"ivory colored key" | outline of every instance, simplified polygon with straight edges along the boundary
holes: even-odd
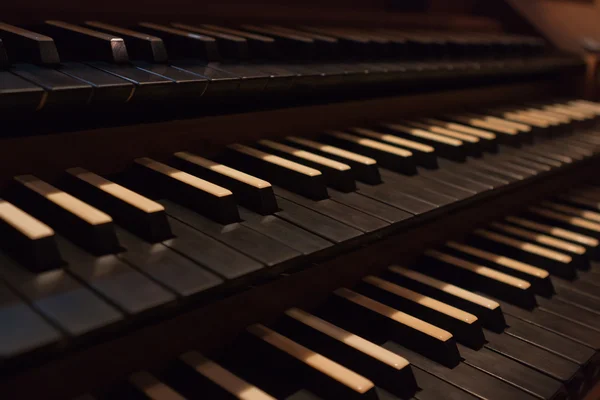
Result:
[[[394,123],[383,123],[382,126],[392,134],[425,144],[434,147],[438,156],[461,162],[465,160],[465,156],[466,154],[464,141],[434,133],[424,130],[410,127],[406,125]]]
[[[573,259],[580,269],[589,269],[589,263],[586,257],[586,247],[550,236],[541,234],[507,224],[495,222],[490,225],[495,229],[511,236],[528,240],[544,246],[547,246],[570,255]]]
[[[372,129],[360,128],[350,128],[349,131],[355,134],[383,142],[389,143],[409,151],[413,154],[415,161],[420,165],[429,168],[434,169],[438,167],[437,158],[434,147],[415,141],[393,135],[380,132]]]
[[[598,239],[571,231],[558,227],[543,224],[519,217],[511,216],[506,217],[506,221],[516,225],[522,226],[526,228],[558,237],[581,245],[593,252],[598,247],[599,243]]]
[[[428,250],[423,253],[423,259],[418,262],[419,269],[429,275],[454,284],[469,290],[481,291],[506,300],[527,308],[533,308],[536,304],[533,288],[530,283],[524,280],[487,267],[483,265],[467,261],[461,258],[435,250]]]
[[[497,253],[487,251],[461,243],[450,241],[445,244],[444,251],[466,260],[492,268],[527,281],[532,285],[536,293],[547,296],[551,296],[554,291],[549,276],[551,275],[545,270],[516,260]]]
[[[278,205],[271,184],[266,181],[219,163],[188,152],[178,152],[173,155],[172,161],[173,165],[198,177],[208,180],[231,190],[240,204],[245,206],[254,211],[264,215],[272,214],[278,211]]]
[[[600,224],[600,213],[566,205],[548,201],[545,201],[540,204],[544,207],[558,211],[562,213],[568,214],[587,219]]]
[[[533,243],[512,238],[489,230],[477,229],[473,233],[467,242],[474,243],[479,247],[494,252],[500,252],[521,261],[535,265],[540,267],[555,275],[569,279],[575,278],[576,274],[575,267],[573,264],[573,259],[570,255],[547,248]]]
[[[247,350],[264,360],[265,367],[276,377],[278,373],[283,374],[295,373],[297,375],[289,378],[302,381],[314,392],[327,398],[352,399],[377,399],[373,382],[366,378],[323,355],[314,351],[263,325],[255,324],[247,328],[248,345],[253,346]]]
[[[135,179],[145,186],[148,191],[158,193],[160,197],[165,197],[182,204],[222,224],[238,222],[240,218],[232,191],[190,174],[149,158],[139,158],[134,161],[134,165],[131,172]]]
[[[472,135],[433,125],[424,124],[420,122],[412,120],[403,120],[402,123],[418,129],[421,129],[435,134],[444,136],[462,141],[465,148],[468,154],[475,157],[481,156],[483,150],[480,144],[480,139],[476,136]]]
[[[394,265],[389,267],[381,276],[385,279],[441,301],[473,314],[477,316],[483,325],[487,328],[500,333],[506,326],[502,312],[497,302],[491,300],[462,288],[440,280],[431,277],[411,269]]]
[[[284,316],[276,322],[275,329],[284,335],[320,353],[370,379],[378,386],[403,398],[413,396],[417,387],[409,362],[405,359],[383,348],[376,344],[305,311],[295,308],[287,309]]]
[[[227,152],[224,156],[225,161],[236,167],[289,190],[314,200],[320,200],[328,198],[325,178],[321,171],[295,162],[254,148],[239,144],[228,145]]]
[[[356,287],[355,291],[382,303],[416,316],[443,329],[447,330],[455,336],[457,341],[475,349],[481,348],[486,341],[478,318],[474,315],[450,305],[407,288],[374,276],[363,277],[363,282]]]
[[[169,239],[172,235],[163,206],[143,196],[120,185],[82,168],[68,168],[62,182],[65,188],[89,203],[111,214],[115,221],[137,235],[150,242],[158,242]]]
[[[347,164],[352,167],[352,172],[356,180],[371,184],[377,184],[381,183],[381,179],[377,165],[377,161],[375,159],[337,147],[329,145],[316,141],[294,136],[290,136],[283,139],[288,143],[306,150],[314,152]]]
[[[185,398],[167,385],[148,372],[144,371],[140,371],[129,376],[128,381],[130,387],[136,392],[132,393],[128,393],[126,394],[136,398],[141,395],[144,398],[150,400],[185,400]]]
[[[43,181],[32,175],[22,175],[14,177],[14,184],[8,194],[13,201],[33,216],[48,224],[82,247],[95,254],[100,255],[119,252],[120,248],[113,226],[113,221],[110,216],[73,196]]]
[[[528,208],[527,210],[534,219],[540,219],[543,221],[550,221],[559,225],[562,227],[568,227],[568,229],[577,231],[595,237],[600,237],[600,224],[583,218],[571,216],[566,214],[540,207],[533,206]]]
[[[571,194],[563,195],[559,196],[561,200],[587,208],[593,210],[600,211],[600,199],[592,193],[584,192],[575,192]]]
[[[463,115],[448,115],[444,118],[463,124],[465,124],[470,127],[481,129],[493,132],[496,136],[499,142],[500,143],[511,144],[515,144],[519,142],[518,136],[519,132],[516,128],[510,127],[491,121],[480,118],[475,118]]]
[[[25,265],[34,272],[43,271],[58,267],[63,263],[55,241],[54,232],[51,228],[32,216],[7,201],[0,199],[0,235],[3,239],[1,248]]]
[[[449,122],[445,122],[440,120],[428,118],[423,118],[419,119],[411,120],[411,123],[420,123],[425,129],[429,129],[433,132],[441,133],[447,131],[457,133],[461,133],[468,136],[478,138],[480,147],[485,151],[494,153],[497,152],[497,144],[496,135],[490,132],[465,126],[460,124]]]
[[[343,192],[351,192],[356,190],[356,185],[349,165],[317,154],[284,144],[270,140],[259,140],[255,145],[266,152],[271,153],[309,167],[319,170],[324,176],[328,186]]]
[[[461,359],[453,336],[450,332],[352,290],[341,288],[335,291],[328,302],[318,311],[319,315],[341,327],[366,338],[377,342],[389,340],[397,341],[414,350],[449,367],[455,367]]]
[[[339,131],[326,131],[319,139],[325,142],[373,158],[383,167],[405,174],[412,175],[416,174],[416,162],[414,154],[410,151],[402,148],[371,139]]]

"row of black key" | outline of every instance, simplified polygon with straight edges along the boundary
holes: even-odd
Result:
[[[7,52],[5,70],[0,71],[2,78],[1,98],[3,102],[32,110],[69,106],[100,106],[157,101],[166,104],[172,99],[191,104],[207,97],[269,93],[280,93],[295,88],[306,94],[316,88],[362,83],[405,81],[419,75],[463,71],[480,72],[486,69],[517,69],[526,65],[534,69],[562,61],[546,59],[512,62],[489,61],[481,63],[461,61],[456,65],[437,62],[426,64],[389,61],[383,63],[371,55],[365,60],[359,49],[367,45],[370,54],[377,44],[411,43],[411,35],[398,32],[367,33],[321,28],[296,29],[251,25],[233,29],[210,25],[195,26],[180,24],[166,25],[142,23],[130,28],[92,21],[79,25],[58,21],[47,21],[28,29],[0,23],[0,39]],[[517,47],[536,40],[487,37],[492,47],[496,41],[509,45],[514,42]],[[353,44],[349,53],[331,57],[349,44]],[[422,44],[442,43],[442,39],[421,40]],[[314,55],[324,44],[326,57]],[[305,47],[309,55],[301,56]]]
[[[455,152],[445,153],[436,143],[463,145],[461,140],[430,131],[415,127],[409,139],[392,131],[372,139],[357,132],[325,134],[323,142],[299,138],[287,138],[284,142],[262,141],[253,146],[232,145],[219,161],[211,161],[187,152],[176,153],[168,164],[149,159],[136,159],[132,167],[114,179],[146,196],[140,195],[120,185],[81,168],[71,168],[53,186],[33,176],[19,176],[4,195],[2,222],[5,252],[0,271],[4,282],[63,334],[75,339],[133,316],[161,310],[163,305],[210,293],[211,289],[247,284],[254,273],[274,273],[306,262],[305,257],[328,253],[361,241],[374,239],[411,218],[478,194],[590,156],[582,144],[598,140],[589,133],[545,142],[553,151],[536,156],[537,145],[503,150],[495,157],[470,158],[464,152],[465,162],[453,161]],[[530,139],[524,124],[507,119],[470,115],[470,125],[451,121],[468,117],[454,116],[444,122],[430,123],[458,137],[459,129],[490,139],[502,134]],[[16,336],[12,329],[5,333],[5,359],[63,339],[55,328],[28,332],[33,334]],[[538,105],[537,112],[550,118],[544,106],[572,114],[563,124],[566,130],[574,120],[584,123],[595,118],[598,106],[591,103],[575,102],[558,105]],[[436,154],[433,160],[443,168],[422,167],[411,151]],[[389,159],[396,172],[377,167]],[[497,133],[482,130],[479,121]],[[511,135],[500,131],[518,127]],[[57,301],[65,297],[74,297],[72,302]],[[327,144],[330,138],[342,147]],[[569,146],[560,149],[555,141]]]

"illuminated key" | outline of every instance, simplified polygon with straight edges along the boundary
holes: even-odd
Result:
[[[375,184],[381,183],[381,179],[377,166],[377,162],[375,159],[337,147],[322,143],[318,141],[293,136],[289,136],[284,139],[291,144],[317,153],[347,164],[351,166],[355,179],[366,183]]]
[[[293,340],[294,340],[373,380],[376,385],[402,397],[412,396],[417,387],[410,365],[407,360],[360,336],[339,327],[333,323],[297,308],[287,309],[284,316],[276,323],[276,330]]]
[[[234,166],[275,184],[314,200],[320,200],[328,198],[325,178],[321,171],[281,157],[247,146],[239,144],[232,144],[228,146],[225,156],[226,161]]]
[[[541,203],[542,206],[564,213],[587,219],[596,222],[600,222],[600,213],[595,212],[582,209],[553,202],[546,201]]]
[[[459,342],[474,348],[481,348],[485,342],[482,329],[478,319],[475,315],[433,298],[399,285],[374,276],[368,276],[363,279],[364,284],[359,285],[355,290],[360,293],[397,309],[414,315],[452,333]]]
[[[277,202],[271,184],[266,181],[219,163],[188,152],[176,152],[173,158],[173,164],[179,168],[201,178],[206,179],[219,185],[230,189],[241,204],[261,214],[265,215],[275,213],[278,209]]]
[[[477,316],[485,327],[494,331],[502,331],[506,325],[502,312],[498,303],[482,296],[447,282],[442,281],[413,270],[399,266],[393,265],[384,273],[383,277],[388,280],[437,299],[471,313]]]
[[[223,224],[238,222],[240,218],[232,191],[172,167],[149,158],[139,158],[134,161],[132,173],[139,182],[145,185],[150,192],[157,192],[161,195],[189,207],[213,220]]]
[[[82,199],[95,206],[110,213],[117,223],[141,237],[151,242],[157,242],[169,239],[172,235],[163,206],[135,192],[80,167],[67,169],[64,184],[69,190],[77,195]]]
[[[350,192],[356,190],[356,185],[349,165],[317,154],[284,144],[269,140],[259,140],[256,145],[265,151],[316,169],[320,171],[324,175],[328,185],[343,192]]]
[[[391,340],[400,341],[406,346],[450,367],[457,365],[460,359],[453,335],[449,332],[434,325],[349,289],[341,288],[335,291],[331,299],[331,304],[327,306],[334,311],[326,314],[335,318],[335,322],[343,322],[350,329],[357,329],[358,334],[374,335],[378,332],[385,332],[385,336]],[[339,309],[340,317],[332,316]]]
[[[0,236],[3,238],[2,243],[2,249],[10,254],[24,264],[34,272],[55,268],[61,265],[62,261],[55,241],[54,232],[50,227],[5,200],[0,199]]]
[[[128,383],[140,394],[150,400],[185,400],[185,398],[164,383],[159,380],[151,374],[145,371],[141,371],[131,375],[128,379]]]
[[[593,222],[583,218],[570,216],[562,213],[557,212],[547,209],[539,207],[530,207],[528,210],[534,214],[542,217],[572,226],[576,228],[580,228],[594,233],[600,235],[600,223]]]
[[[477,290],[528,308],[533,308],[536,304],[534,293],[530,283],[522,279],[490,268],[480,264],[474,263],[452,255],[435,250],[428,250],[424,252],[424,259],[418,263],[420,269],[425,273],[437,278],[460,286],[470,290]]]
[[[255,339],[251,342],[257,347],[253,351],[257,352],[275,368],[281,363],[280,367],[283,372],[289,368],[296,368],[301,375],[293,378],[300,379],[310,385],[310,389],[326,393],[333,398],[355,399],[374,398],[374,386],[372,382],[357,373],[322,355],[263,325],[255,324],[246,329],[249,336]]]
[[[10,195],[14,200],[14,204],[19,204],[23,209],[63,234],[76,243],[97,255],[120,252],[119,244],[114,230],[112,218],[107,214],[99,210],[71,195],[31,175],[22,175],[14,178],[15,184]]]
[[[411,140],[423,143],[434,147],[438,155],[457,161],[464,161],[466,145],[464,141],[442,135],[425,130],[411,127],[406,125],[394,123],[385,123],[381,125],[389,130],[392,134]]]
[[[472,241],[478,245],[490,251],[497,251],[522,261],[528,263],[538,266],[548,271],[553,274],[570,279],[574,278],[576,274],[573,259],[570,255],[547,248],[533,243],[520,240],[488,230],[478,229],[473,234]]]
[[[406,174],[412,175],[416,173],[415,157],[411,151],[375,140],[339,131],[326,131],[320,139],[325,142],[375,159],[382,166],[386,168]]]
[[[592,237],[581,234],[558,227],[538,223],[527,219],[511,216],[505,218],[507,222],[518,225],[537,231],[545,233],[580,244],[588,248],[594,248],[598,246],[599,242],[598,240]]]

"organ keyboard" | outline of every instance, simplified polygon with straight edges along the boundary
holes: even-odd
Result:
[[[356,24],[287,18],[199,18],[167,14],[53,13],[37,19],[11,14],[0,25],[0,118],[0,391],[5,398],[326,400],[333,399],[572,399],[595,398],[600,377],[600,251],[600,184],[596,174],[600,149],[600,104],[579,95],[584,65],[579,57],[559,51],[532,32],[506,33],[492,27],[444,29],[386,22],[386,18]]]

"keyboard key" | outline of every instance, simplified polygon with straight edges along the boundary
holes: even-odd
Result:
[[[26,211],[65,235],[78,244],[94,254],[101,255],[119,252],[119,244],[114,231],[112,218],[108,215],[73,196],[31,175],[22,175],[14,178],[14,183],[9,195],[12,200]]]
[[[38,34],[34,32],[4,23],[0,23],[0,36],[11,60],[19,60],[19,62],[25,62],[37,64],[54,65],[60,63],[60,58],[54,42],[50,37]]]

